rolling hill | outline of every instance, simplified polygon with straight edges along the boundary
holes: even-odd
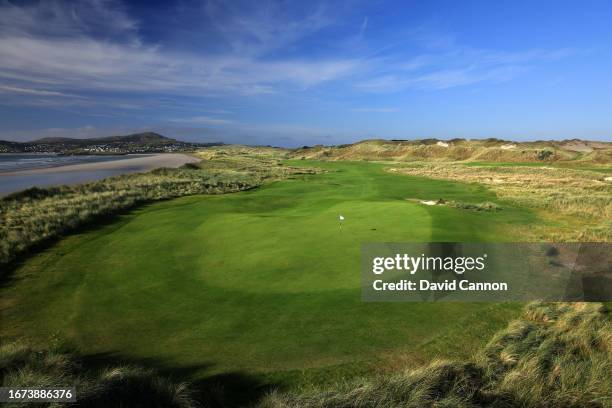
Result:
[[[307,146],[291,151],[290,157],[299,159],[336,160],[370,160],[377,161],[381,160],[400,161],[472,161],[495,162],[564,162],[575,161],[591,163],[610,163],[612,159],[612,142],[585,141],[577,139],[557,141],[514,142],[497,139],[469,140],[463,139],[454,139],[446,141],[435,139],[409,140],[386,140],[376,139],[363,141],[352,144],[333,146]]]
[[[0,141],[0,152],[9,153],[19,153],[32,152],[41,153],[45,152],[54,153],[83,154],[118,153],[135,153],[181,151],[188,151],[203,147],[221,144],[219,143],[208,143],[204,144],[179,141],[153,132],[144,132],[127,135],[80,139],[64,137],[49,137],[27,142]]]

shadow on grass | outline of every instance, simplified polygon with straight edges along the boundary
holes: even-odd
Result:
[[[62,233],[33,244],[23,251],[19,252],[15,259],[6,264],[0,264],[0,289],[10,286],[17,280],[15,276],[15,271],[21,267],[33,257],[51,248],[61,240],[72,235],[83,234],[105,227],[113,225],[115,228],[109,229],[108,234],[122,227],[131,219],[127,218],[135,213],[134,212],[146,209],[153,205],[188,196],[181,196],[161,200],[141,201],[129,207],[106,214],[101,214],[97,215],[90,220],[84,222],[80,225],[68,229]],[[214,195],[212,194],[200,194],[203,195]],[[189,196],[196,196],[196,194]]]
[[[171,366],[160,359],[150,358],[129,358],[115,352],[107,352],[79,356],[84,368],[89,371],[100,371],[110,367],[127,366],[135,366],[154,370],[156,374],[166,377],[175,382],[188,382],[194,393],[195,399],[204,407],[241,407],[255,405],[262,397],[273,389],[280,389],[283,385],[267,382],[256,376],[239,371],[235,371],[207,376],[203,373],[213,367],[213,363],[206,363],[177,366]]]
[[[259,185],[245,187],[237,191],[229,191],[221,193],[200,193],[147,201],[138,201],[129,207],[114,210],[106,214],[100,214],[96,215],[90,220],[82,222],[80,225],[67,228],[64,232],[31,245],[26,249],[16,254],[15,259],[5,264],[0,264],[0,289],[11,285],[15,280],[14,272],[26,262],[34,256],[52,247],[60,241],[68,236],[90,232],[94,230],[114,224],[117,229],[124,225],[129,220],[124,218],[134,213],[134,211],[146,209],[154,204],[165,202],[185,197],[224,195],[256,190],[261,186]],[[125,222],[120,222],[123,217]]]
[[[119,211],[111,214],[101,215],[76,227],[70,229],[64,233],[54,237],[50,237],[31,246],[18,254],[17,258],[6,264],[0,266],[0,289],[10,286],[16,281],[15,272],[18,269],[34,256],[52,247],[61,240],[71,235],[85,233],[113,224],[117,225],[117,228],[121,227],[126,222],[119,222],[121,218],[130,214],[135,210],[145,208],[156,202],[148,202]]]

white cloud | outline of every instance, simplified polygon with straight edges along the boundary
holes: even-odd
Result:
[[[210,125],[221,125],[233,123],[231,120],[206,116],[194,116],[196,117],[173,119],[169,121],[174,122],[187,124]]]
[[[60,96],[64,97],[69,95],[60,92],[25,88],[1,85],[0,83],[0,94],[4,93],[19,94],[31,95],[42,96]]]
[[[86,0],[75,2],[49,0],[18,6],[5,0],[0,6],[0,103],[49,106],[62,103],[75,104],[78,96],[97,91],[110,92],[163,93],[193,97],[212,96],[270,94],[304,90],[332,81],[340,82],[354,91],[393,92],[409,89],[437,90],[483,82],[500,82],[507,81],[528,70],[532,63],[567,57],[572,50],[531,50],[513,53],[457,47],[453,39],[425,38],[427,44],[435,43],[428,53],[406,57],[405,51],[385,51],[386,56],[360,58],[351,54],[350,50],[333,57],[280,57],[274,51],[286,51],[301,41],[333,24],[336,11],[323,5],[316,5],[297,15],[289,15],[283,7],[272,4],[266,7],[250,2],[239,5],[217,1],[205,1],[206,14],[216,31],[228,43],[223,52],[201,50],[197,53],[172,50],[156,44],[145,44],[138,35],[139,23],[130,17],[119,3],[109,0]],[[369,20],[366,16],[359,27],[362,33],[369,27]]]
[[[306,10],[296,15],[289,13],[290,7],[284,3],[247,1],[239,2],[230,2],[219,0],[207,0],[204,7],[209,20],[223,37],[234,53],[251,56],[261,55],[267,52],[285,47],[313,34],[333,24],[335,20],[331,15],[335,7],[330,8],[324,3],[319,2],[303,3]]]
[[[136,24],[113,2],[93,1],[83,2],[91,7],[79,7],[61,2],[43,2],[30,6],[18,7],[6,2],[0,5],[0,78],[11,83],[11,87],[27,89],[33,83],[44,84],[48,92],[62,93],[66,90],[91,91],[165,91],[183,94],[212,95],[229,93],[248,94],[273,93],[280,86],[302,89],[346,76],[358,68],[360,61],[340,58],[303,60],[259,58],[251,52],[240,52],[241,46],[235,44],[234,51],[222,54],[191,54],[175,52],[157,46],[143,45],[136,35]],[[274,14],[267,19],[237,20],[221,29],[238,42],[247,37],[267,48],[284,45],[320,28],[326,23],[320,11],[299,21],[286,20],[285,25],[273,24]],[[109,33],[122,32],[124,36],[99,36],[102,26],[109,26]],[[49,26],[43,16],[51,15]],[[245,45],[246,48],[261,49]]]
[[[138,45],[125,45],[99,41],[87,38],[69,39],[54,39],[5,37],[0,39],[0,77],[28,83],[44,83],[57,89],[71,89],[123,91],[178,91],[190,93],[205,91],[221,91],[241,93],[272,93],[275,84],[283,83],[300,87],[312,86],[322,82],[336,79],[355,71],[360,63],[354,60],[328,60],[306,61],[295,60],[273,61],[258,61],[253,59],[237,57],[203,57],[176,54]]]
[[[571,56],[574,51],[566,49],[552,51],[540,50],[531,50],[516,52],[503,52],[492,50],[485,50],[462,47],[456,47],[442,52],[419,55],[407,61],[401,60],[386,60],[382,68],[372,73],[369,77],[355,83],[355,88],[367,91],[385,93],[402,91],[407,89],[440,90],[480,83],[500,83],[509,81],[530,70],[533,65],[542,62],[548,62]]]
[[[137,22],[129,17],[120,3],[112,0],[83,0],[77,1],[47,0],[18,5],[16,2],[5,0],[0,3],[0,34],[4,35],[31,36],[77,36],[101,34],[105,37],[120,36],[124,38],[128,37],[132,41],[138,41],[136,34],[138,26]]]

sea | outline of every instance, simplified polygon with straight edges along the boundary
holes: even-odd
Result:
[[[0,158],[0,196],[35,186],[40,187],[67,184],[74,184],[102,179],[111,176],[140,170],[132,165],[110,169],[84,170],[65,172],[55,172],[31,174],[18,174],[22,171],[55,167],[78,164],[123,160],[146,155],[79,155],[69,156],[49,154],[32,154],[28,153],[18,154],[1,153]]]

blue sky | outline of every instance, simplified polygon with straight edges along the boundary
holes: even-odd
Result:
[[[345,143],[367,138],[475,138],[494,137],[517,140],[580,138],[612,141],[612,2],[606,1],[307,1],[158,1],[0,1],[0,139],[27,140],[47,136],[89,137],[152,130],[184,140],[278,145],[289,146]]]

